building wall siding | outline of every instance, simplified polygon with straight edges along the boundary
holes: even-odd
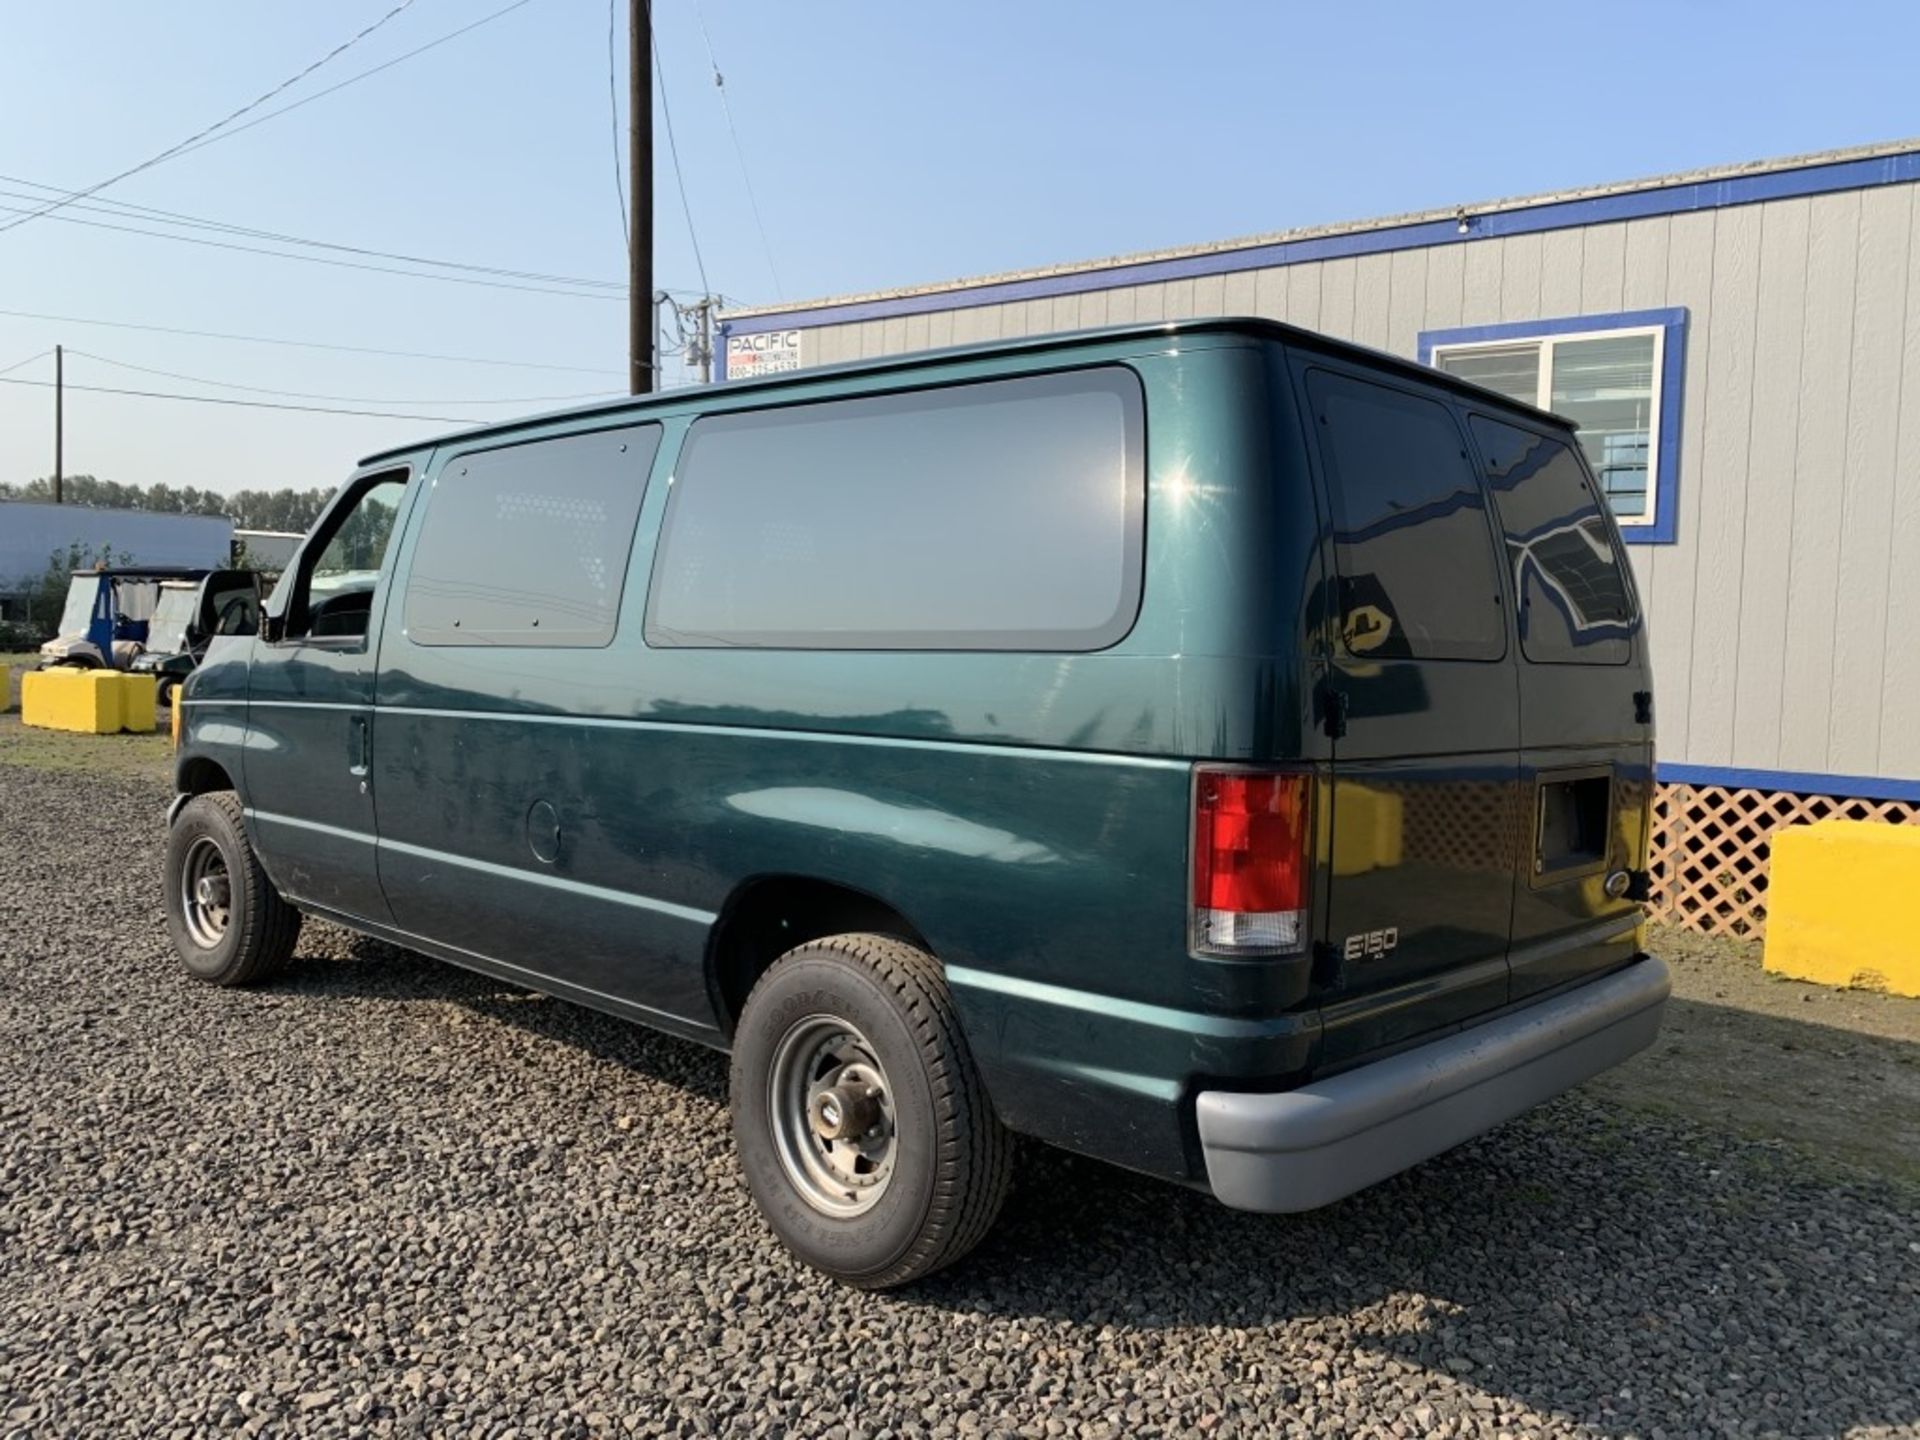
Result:
[[[1900,184],[1182,279],[807,330],[808,364],[1084,327],[1225,313],[1258,314],[1411,356],[1422,330],[1678,306],[1689,312],[1675,544],[1628,546],[1648,615],[1662,761],[1690,765],[1920,780],[1920,648],[1910,637],[1920,600],[1920,573],[1903,558],[1920,553],[1920,184]]]
[[[80,546],[88,563],[97,557],[102,547],[110,547],[115,564],[216,568],[230,562],[233,527],[229,518],[0,500],[0,596],[24,592],[41,580],[56,554],[63,564],[71,546]]]

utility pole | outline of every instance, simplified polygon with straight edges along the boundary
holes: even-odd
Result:
[[[712,326],[714,298],[706,295],[694,308],[696,320],[696,329],[689,358],[700,370],[700,384],[711,384],[713,379],[713,349]]]
[[[58,505],[63,499],[63,451],[64,369],[63,346],[55,345],[56,373],[55,391],[54,464],[52,484],[53,502]]]
[[[651,325],[651,346],[648,353],[653,358],[656,368],[648,372],[650,381],[649,390],[664,388],[664,380],[657,363],[663,354],[663,314],[671,299],[662,291],[655,291],[651,297],[650,311]]]
[[[652,84],[650,0],[630,0],[630,180],[631,200],[629,300],[630,304],[630,392],[637,395],[655,389],[658,352],[651,344],[654,328],[652,138]]]

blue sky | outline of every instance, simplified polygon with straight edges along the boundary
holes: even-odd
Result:
[[[655,0],[659,53],[709,285],[740,302],[805,299],[1896,138],[1920,131],[1911,103],[1920,5],[1767,3],[1399,4],[879,3],[875,0]],[[380,250],[617,282],[625,270],[609,135],[606,0],[530,0],[512,13],[337,94],[128,179],[98,197]],[[0,316],[0,371],[59,341],[70,348],[70,383],[247,395],[111,366],[108,361],[433,415],[506,416],[623,384],[625,313],[620,299],[522,293],[296,263],[86,227],[49,216],[0,234],[0,309],[584,367],[584,372],[503,368],[265,346]],[[0,185],[87,186],[184,138],[300,69],[391,9],[396,0],[4,3],[0,34]],[[68,399],[67,470],[217,488],[333,484],[361,453],[449,427],[429,422],[232,409],[73,392]],[[294,100],[489,14],[508,0],[416,0],[402,15],[272,104]],[[21,480],[51,468],[51,393],[0,383],[0,479]],[[659,126],[658,281],[697,292],[699,274]],[[711,74],[710,36],[768,234],[763,247]],[[3,378],[50,379],[49,360]],[[148,223],[74,208],[72,219]]]

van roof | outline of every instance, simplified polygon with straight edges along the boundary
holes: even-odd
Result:
[[[1449,373],[1399,356],[1264,317],[1232,316],[1131,324],[982,342],[812,367],[707,387],[687,387],[583,405],[465,429],[373,453],[360,461],[363,468],[446,443],[471,441],[561,419],[627,413],[639,415],[683,406],[701,394],[730,399],[737,395],[773,395],[835,379],[912,371],[966,360],[1028,355],[1128,340],[1149,340],[1169,336],[1232,333],[1279,341],[1331,354],[1548,420],[1567,429],[1577,428],[1574,421],[1520,402]]]

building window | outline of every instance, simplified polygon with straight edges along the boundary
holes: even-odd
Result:
[[[1660,542],[1674,539],[1681,376],[1684,359],[1685,311],[1676,309],[1486,326],[1421,334],[1420,360],[1518,401],[1555,412],[1577,423],[1579,440],[1627,540]]]

